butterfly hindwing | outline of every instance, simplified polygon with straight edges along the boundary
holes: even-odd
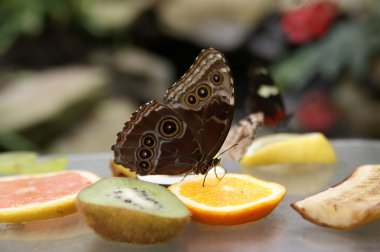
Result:
[[[179,174],[189,171],[194,161],[202,157],[200,149],[186,123],[181,120],[170,108],[156,101],[151,101],[141,107],[138,111],[133,114],[131,118],[125,125],[123,131],[119,133],[117,143],[113,148],[115,155],[115,162],[121,164],[142,175],[149,174]]]

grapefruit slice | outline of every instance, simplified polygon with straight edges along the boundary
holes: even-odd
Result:
[[[91,172],[79,171],[64,171],[33,175],[24,175],[12,176],[0,178],[0,222],[23,222],[48,219],[65,216],[76,212],[75,200],[77,195],[80,190],[90,185],[100,178]]]

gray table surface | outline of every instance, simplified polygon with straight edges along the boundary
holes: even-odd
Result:
[[[25,224],[0,224],[0,252],[23,251],[31,252],[38,251],[93,252],[108,251],[212,251],[309,251],[380,251],[380,221],[374,222],[352,231],[342,231],[325,228],[314,225],[302,219],[289,205],[293,202],[332,186],[347,176],[353,168],[363,164],[376,163],[380,164],[380,141],[358,140],[333,140],[332,143],[339,159],[339,164],[332,166],[289,166],[244,170],[240,168],[238,164],[225,160],[223,166],[230,172],[246,172],[261,178],[279,182],[287,187],[287,194],[279,205],[269,216],[256,222],[235,226],[212,226],[191,222],[180,235],[165,243],[147,246],[138,246],[122,243],[107,241],[94,234],[80,219],[78,215],[74,215],[54,220],[37,222]],[[92,154],[79,154],[69,155],[69,169],[80,169],[92,171],[102,176],[110,176],[108,163],[112,153],[94,153]]]

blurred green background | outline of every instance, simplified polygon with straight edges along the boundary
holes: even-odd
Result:
[[[214,47],[224,52],[229,60],[236,84],[237,103],[236,112],[237,119],[250,112],[245,105],[252,97],[248,92],[251,82],[249,72],[257,66],[266,66],[281,89],[288,116],[287,120],[271,130],[299,132],[321,131],[331,138],[380,138],[380,1],[331,0],[327,1],[251,0],[108,0],[1,0],[0,5],[0,151],[15,150],[34,150],[45,153],[66,153],[100,151],[109,151],[124,123],[140,105],[151,99],[161,99],[169,86],[185,72],[202,48]]]

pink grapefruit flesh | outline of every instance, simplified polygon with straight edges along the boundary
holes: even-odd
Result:
[[[42,174],[27,176],[13,176],[0,178],[0,222],[22,222],[47,219],[64,216],[76,212],[75,199],[79,191],[96,181],[100,178],[92,173],[84,171],[64,171]]]

